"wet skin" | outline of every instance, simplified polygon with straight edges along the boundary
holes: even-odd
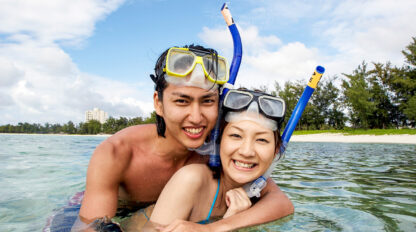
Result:
[[[218,110],[218,93],[194,87],[181,87],[170,85],[164,90],[163,100],[159,99],[156,92],[154,96],[154,102],[156,113],[164,118],[166,123],[165,138],[158,136],[155,125],[132,126],[121,131],[110,137],[98,146],[94,152],[88,167],[86,189],[80,212],[80,218],[87,223],[104,216],[113,217],[117,209],[117,199],[122,199],[135,202],[152,202],[156,201],[166,183],[177,170],[185,165],[192,163],[205,163],[206,159],[188,150],[188,148],[196,148],[202,145],[205,139],[215,124]]]
[[[219,188],[218,187],[218,180],[213,178],[212,172],[206,165],[196,164],[190,165],[181,169],[170,179],[157,202],[151,217],[151,222],[162,225],[169,225],[178,219],[196,222],[203,220],[207,217],[216,192],[218,190],[218,197],[212,211],[211,217],[229,217],[238,213],[246,210],[251,206],[251,202],[242,188],[243,185],[256,179],[266,171],[270,166],[275,156],[276,147],[274,132],[252,121],[243,120],[235,122],[228,123],[225,127],[222,135],[220,153],[222,165],[222,170]]]

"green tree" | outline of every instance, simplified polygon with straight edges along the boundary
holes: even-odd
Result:
[[[367,79],[369,74],[367,70],[367,65],[364,61],[358,68],[353,71],[353,74],[343,74],[347,79],[342,81],[342,86],[344,98],[344,101],[347,106],[349,110],[351,124],[356,128],[364,128],[366,129],[370,127],[370,117],[372,116],[376,106],[372,100],[373,96],[369,88]]]
[[[394,93],[390,89],[389,84],[393,78],[392,70],[390,62],[384,65],[379,63],[374,63],[374,69],[369,71],[369,76],[368,80],[369,84],[369,89],[372,95],[371,101],[374,102],[375,108],[373,113],[370,117],[370,128],[387,128],[391,127],[394,123],[398,110],[394,105],[392,101],[394,97]]]
[[[83,134],[97,134],[101,132],[101,123],[99,121],[95,120],[89,120],[89,121],[84,123],[80,123],[80,133]]]
[[[156,123],[156,113],[157,112],[153,111],[150,116],[151,117],[146,118],[143,123],[146,124],[152,124]]]
[[[289,81],[285,82],[283,90],[276,89],[276,92],[278,92],[280,97],[285,101],[286,105],[286,114],[284,122],[284,126],[282,128],[286,125],[303,91],[304,85],[300,81],[294,82]],[[279,85],[275,85],[276,88]]]
[[[407,107],[404,110],[404,114],[408,117],[406,118],[410,121],[409,123],[412,127],[416,127],[416,96],[412,96],[407,103]]]
[[[134,117],[136,118],[129,119],[128,122],[127,126],[130,126],[143,124],[143,118],[141,117]]]
[[[71,134],[75,134],[77,131],[75,126],[73,122],[72,121],[68,121],[68,123],[64,125],[62,129],[64,133]]]
[[[128,119],[125,117],[121,117],[117,120],[116,121],[117,127],[117,131],[119,131],[127,127],[128,125]]]
[[[108,134],[112,134],[117,132],[117,122],[115,118],[111,117],[103,124],[103,132]]]
[[[414,116],[414,99],[416,91],[416,37],[412,37],[412,42],[402,52],[406,59],[406,63],[409,65],[403,67],[400,73],[405,75],[398,75],[395,81],[398,90],[397,92],[400,103],[400,108],[406,117],[404,125],[408,123],[414,127],[416,123]]]
[[[346,118],[343,112],[343,106],[341,103],[340,91],[335,84],[338,78],[335,76],[322,79],[311,97],[311,105],[315,107],[313,107],[311,116],[313,117],[312,121],[314,129],[327,129],[332,128],[341,129],[345,126]]]

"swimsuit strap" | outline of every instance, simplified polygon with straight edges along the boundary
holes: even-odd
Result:
[[[217,190],[215,195],[214,200],[212,204],[208,215],[206,219],[204,220],[207,221],[208,221],[211,216],[212,211],[216,202],[218,196],[220,185],[220,177],[218,180],[218,185]]]

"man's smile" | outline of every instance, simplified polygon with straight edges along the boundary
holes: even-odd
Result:
[[[205,127],[201,126],[202,127],[184,127],[183,130],[184,130],[186,135],[191,138],[194,139],[196,139],[202,136],[204,131]]]

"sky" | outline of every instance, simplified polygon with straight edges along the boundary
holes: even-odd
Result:
[[[52,123],[83,122],[86,111],[98,107],[113,117],[148,117],[153,110],[153,98],[154,85],[149,76],[159,55],[170,46],[181,46],[192,43],[214,48],[231,63],[233,48],[232,39],[220,11],[223,1],[147,0],[0,0],[0,125],[22,122],[37,123]],[[412,0],[295,0],[291,1],[275,0],[234,0],[227,3],[240,33],[243,44],[243,56],[236,84],[247,88],[267,86],[272,90],[276,80],[281,86],[287,81],[307,81],[318,64],[327,68],[323,78],[349,74],[364,61],[384,63],[390,61],[393,65],[402,66],[405,59],[401,52],[416,35],[416,1]]]

